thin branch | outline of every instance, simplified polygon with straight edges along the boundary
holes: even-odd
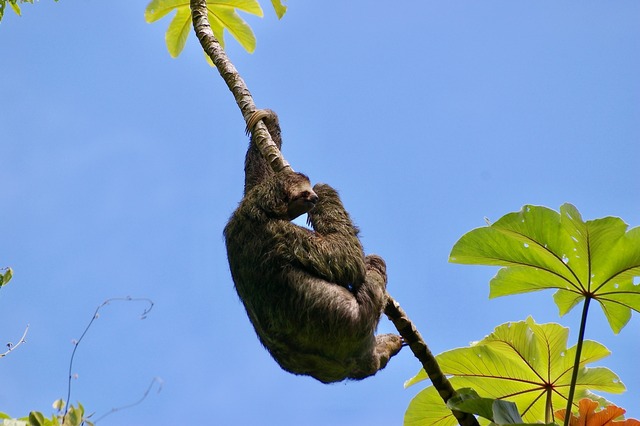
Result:
[[[208,10],[206,0],[191,0],[190,5],[192,12],[192,18],[195,32],[204,50],[213,62],[233,95],[246,123],[257,108],[250,92],[244,81],[229,59],[224,50],[214,35],[209,23],[207,15]],[[291,166],[284,158],[269,134],[265,125],[260,121],[252,130],[256,144],[263,156],[268,162],[276,173],[286,169],[291,170]]]
[[[404,340],[409,346],[415,356],[422,364],[433,385],[445,403],[455,395],[455,390],[442,371],[436,359],[430,350],[415,326],[397,302],[389,296],[384,312],[394,325]],[[471,414],[452,410],[453,415],[461,426],[479,426],[478,422],[475,416]]]
[[[131,408],[142,403],[146,399],[150,392],[154,384],[157,383],[158,387],[157,393],[159,393],[162,389],[164,382],[161,378],[155,376],[140,399],[135,402],[119,407],[113,408],[108,412],[101,416],[93,422],[95,424],[106,417],[112,414],[125,409]]]
[[[147,314],[150,312],[154,305],[153,301],[147,298],[118,297],[120,298],[110,298],[97,307],[92,318],[89,322],[78,340],[73,340],[74,348],[70,358],[68,374],[68,385],[66,403],[63,418],[68,412],[71,392],[72,378],[73,377],[72,372],[75,355],[78,347],[95,320],[99,317],[98,313],[101,308],[115,301],[126,301],[131,302],[144,301],[148,303],[149,305],[143,312],[140,319],[146,319]]]
[[[23,334],[18,343],[14,345],[11,342],[7,343],[8,350],[5,352],[0,354],[0,358],[2,358],[6,356],[11,352],[20,346],[21,344],[26,343],[26,336],[28,332],[29,328],[29,325],[27,325]]]

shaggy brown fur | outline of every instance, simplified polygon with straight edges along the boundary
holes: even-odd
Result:
[[[386,365],[389,359],[401,349],[402,339],[394,334],[373,336],[386,301],[386,267],[382,258],[372,255],[365,257],[357,232],[335,189],[321,183],[312,188],[306,175],[291,172],[272,173],[257,166],[253,142],[247,154],[246,173],[246,194],[224,230],[230,267],[237,291],[260,340],[283,369],[296,374],[309,375],[325,383],[371,376]],[[307,211],[313,231],[290,223],[292,218]],[[276,143],[280,146],[278,125],[277,138]]]

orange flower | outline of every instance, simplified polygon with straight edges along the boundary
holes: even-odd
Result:
[[[569,423],[570,426],[640,426],[640,421],[633,419],[629,419],[618,421],[614,421],[614,419],[624,414],[627,411],[614,405],[609,405],[597,412],[595,411],[599,404],[595,401],[585,398],[579,401],[579,416],[576,418],[572,412]],[[554,413],[557,419],[564,420],[566,413],[566,409],[558,410]]]

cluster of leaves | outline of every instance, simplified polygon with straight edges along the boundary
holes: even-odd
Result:
[[[0,0],[0,21],[1,21],[4,15],[4,11],[6,7],[7,4],[9,4],[13,11],[19,16],[21,16],[21,10],[19,4],[25,3],[29,3],[33,4],[35,0]],[[55,0],[56,2],[59,0]]]
[[[220,43],[224,47],[224,29],[228,31],[248,53],[252,53],[256,46],[256,39],[249,25],[237,14],[236,9],[260,17],[264,16],[262,8],[257,0],[213,0],[208,2],[208,18],[213,32]],[[168,51],[173,58],[177,57],[183,49],[192,26],[191,14],[188,0],[152,0],[147,6],[145,13],[145,20],[150,23],[157,21],[175,9],[176,13],[165,34],[165,39]],[[20,3],[34,3],[34,0],[0,0],[0,22],[3,17],[7,3],[19,17],[21,15]],[[282,0],[270,0],[277,17],[281,19],[285,14],[287,9]]]
[[[545,207],[524,206],[521,211],[507,214],[491,226],[476,229],[463,236],[452,249],[450,261],[456,263],[504,266],[490,282],[490,296],[495,297],[555,288],[554,300],[562,316],[582,301],[583,313],[577,345],[567,348],[568,329],[556,324],[536,324],[531,317],[522,322],[501,324],[490,335],[468,347],[451,350],[436,357],[444,373],[452,376],[451,383],[458,388],[472,388],[489,398],[464,397],[465,405],[456,405],[461,401],[451,401],[449,408],[481,415],[496,423],[493,403],[509,400],[517,404],[519,417],[509,416],[508,424],[527,422],[553,422],[553,415],[564,420],[565,411],[557,409],[570,400],[570,407],[583,409],[584,402],[573,404],[573,397],[584,398],[596,407],[606,405],[605,413],[622,413],[615,406],[590,391],[617,393],[624,391],[624,385],[613,372],[603,367],[588,368],[584,365],[608,357],[609,351],[600,343],[583,339],[589,303],[592,299],[599,303],[614,333],[618,333],[630,320],[632,311],[640,312],[640,283],[634,281],[640,274],[640,228],[630,229],[620,218],[610,217],[584,222],[575,206],[564,204],[559,213]],[[431,387],[419,393],[410,404],[405,415],[405,425],[422,424],[454,425],[456,420],[443,406],[435,389]],[[409,386],[427,378],[426,374],[422,371],[405,384]]]
[[[83,406],[79,402],[77,407],[70,405],[65,415],[62,411],[64,407],[64,403],[61,399],[54,402],[53,407],[59,412],[53,415],[49,418],[45,417],[41,412],[31,411],[27,417],[16,419],[12,418],[6,414],[0,412],[0,419],[3,419],[3,426],[77,426],[84,425],[91,426],[95,425],[84,416],[85,411]]]
[[[224,48],[224,30],[226,29],[247,52],[252,53],[256,46],[256,38],[250,27],[238,14],[236,9],[256,16],[263,17],[263,11],[257,0],[212,0],[207,2],[208,18],[212,31],[219,42]],[[175,10],[176,14],[171,21],[165,35],[165,42],[170,55],[175,58],[181,53],[192,28],[192,19],[189,0],[152,0],[147,6],[145,13],[145,20],[149,23],[155,22]],[[270,0],[278,18],[282,18],[287,11],[281,0]]]

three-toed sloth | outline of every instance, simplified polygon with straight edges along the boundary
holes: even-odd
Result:
[[[311,376],[325,383],[368,377],[385,367],[390,358],[399,352],[402,346],[402,337],[393,334],[373,335],[387,300],[385,262],[381,257],[374,255],[365,256],[358,235],[358,231],[335,190],[327,184],[311,185],[306,175],[289,171],[274,173],[258,150],[252,137],[245,161],[245,195],[224,230],[230,268],[236,289],[260,340],[283,369],[295,374]],[[259,120],[263,119],[276,145],[281,148],[280,128],[277,116],[271,110],[258,110],[249,121],[248,130]],[[313,231],[290,222],[304,213],[308,213],[308,221]]]

